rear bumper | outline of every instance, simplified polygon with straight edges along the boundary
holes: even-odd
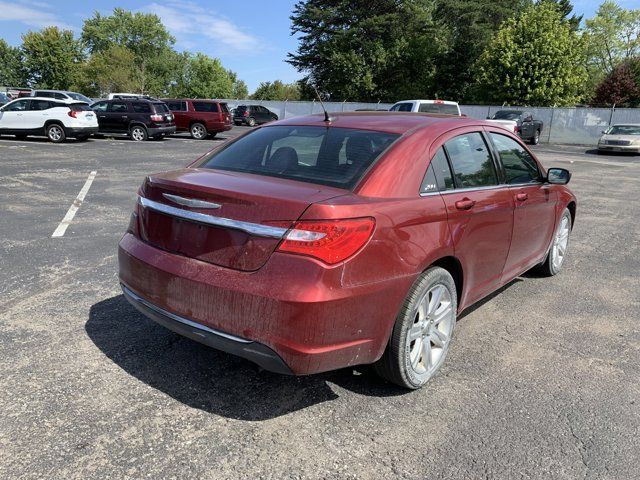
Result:
[[[397,277],[381,282],[350,286],[345,284],[343,266],[321,267],[314,261],[300,256],[274,253],[261,269],[251,272],[234,270],[161,250],[147,244],[131,234],[125,234],[119,245],[119,277],[123,286],[152,306],[158,309],[216,332],[250,342],[263,358],[258,358],[244,346],[221,344],[219,339],[205,341],[193,331],[168,327],[198,341],[251,360],[269,370],[304,375],[375,362],[382,355],[398,311],[414,277]]]
[[[166,135],[175,133],[176,129],[175,125],[171,126],[165,127],[148,127],[147,130],[149,135],[152,136],[162,134],[166,134]]]
[[[93,126],[91,127],[65,127],[66,134],[69,136],[82,135],[88,135],[93,134],[98,132],[99,126]]]
[[[124,296],[134,307],[146,316],[163,326],[181,335],[216,349],[245,358],[270,371],[282,374],[292,374],[292,372],[284,362],[274,351],[259,343],[217,331],[167,311],[149,302],[138,295],[125,286],[121,285]]]

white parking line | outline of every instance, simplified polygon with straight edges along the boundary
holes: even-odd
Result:
[[[62,237],[70,224],[83,201],[92,183],[96,176],[97,171],[92,171],[89,175],[84,185],[78,195],[62,220],[52,235],[52,237]]]

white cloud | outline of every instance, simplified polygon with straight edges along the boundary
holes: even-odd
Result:
[[[38,8],[33,8],[20,4],[0,1],[0,21],[9,21],[20,22],[33,27],[40,28],[51,26],[55,26],[66,29],[74,30],[74,28],[61,20],[55,13],[46,10],[46,6],[37,2],[26,2],[36,6]]]
[[[228,20],[191,2],[175,0],[161,4],[153,3],[146,6],[141,10],[158,15],[167,28],[176,37],[178,45],[186,45],[204,46],[212,48],[220,53],[233,53],[254,52],[262,48],[261,42],[256,38],[242,31],[239,27]]]

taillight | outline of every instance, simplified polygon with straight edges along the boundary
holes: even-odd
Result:
[[[156,114],[152,114],[150,117],[151,121],[158,122],[162,122],[163,118],[163,115]]]
[[[287,234],[284,239],[278,247],[278,251],[310,256],[317,258],[328,264],[338,263],[350,257],[363,247],[372,235],[375,225],[375,219],[367,217],[362,218],[335,220],[316,220],[296,222],[293,228]]]
[[[520,131],[520,127],[516,125],[514,128],[514,133],[519,133]]]
[[[247,110],[245,110],[243,114],[243,116],[249,116],[249,111]]]
[[[69,116],[73,118],[77,118],[78,112],[79,111],[70,110],[68,113]]]

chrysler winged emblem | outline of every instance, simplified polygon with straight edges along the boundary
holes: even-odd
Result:
[[[221,204],[183,197],[167,193],[163,193],[163,196],[167,199],[177,204],[189,207],[196,208],[217,209],[221,208]]]

